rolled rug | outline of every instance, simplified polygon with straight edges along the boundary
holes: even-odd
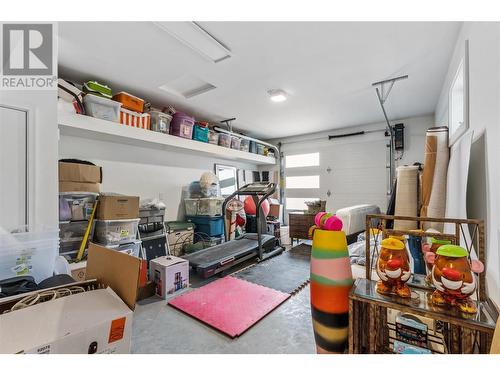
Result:
[[[448,138],[448,127],[435,127],[427,130],[426,138],[425,151],[424,170],[422,178],[422,204],[420,216],[425,217],[444,217],[446,205],[446,186],[449,157]],[[443,231],[443,223],[435,223],[423,222],[422,230],[433,228],[439,231]]]
[[[344,353],[348,342],[348,329],[349,293],[353,282],[346,236],[343,231],[315,229],[313,235],[313,240],[311,258],[311,274],[310,281],[312,322],[316,344],[318,354]]]
[[[418,195],[419,173],[419,166],[402,166],[397,168],[397,182],[395,208],[395,216],[409,216],[414,217],[418,216]],[[417,229],[417,222],[402,220],[394,220],[394,229],[401,230],[410,230]]]

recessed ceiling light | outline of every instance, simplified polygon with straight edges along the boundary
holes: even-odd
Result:
[[[273,90],[269,90],[268,93],[270,96],[270,100],[276,102],[282,102],[286,100],[287,100],[287,93],[284,91],[280,89],[271,89]]]

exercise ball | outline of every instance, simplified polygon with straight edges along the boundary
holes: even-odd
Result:
[[[256,215],[256,206],[252,196],[247,196],[244,201],[244,209],[246,214],[252,215]],[[267,199],[262,203],[261,207],[266,217],[269,213],[270,209],[270,205]]]

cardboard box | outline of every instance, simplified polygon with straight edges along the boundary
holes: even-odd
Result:
[[[37,304],[22,309],[0,314],[0,353],[33,353],[44,354],[49,353],[60,354],[129,353],[132,330],[132,321],[138,287],[140,259],[93,244],[90,244],[88,255],[86,281],[59,286],[51,289],[59,289],[80,286],[84,291]],[[11,308],[15,302],[26,296],[50,290],[50,289],[10,297],[0,300],[0,311]]]
[[[59,162],[59,181],[66,181],[88,183],[102,183],[102,168],[98,166],[84,164],[61,162]]]
[[[163,299],[166,299],[168,295],[188,287],[189,283],[189,262],[184,259],[172,256],[162,256],[154,259],[150,261],[150,278],[155,284],[155,294]]]
[[[282,207],[277,199],[269,199],[270,203],[270,210],[268,216],[271,217],[275,217],[281,220],[281,213]]]
[[[116,195],[108,194],[100,194],[98,208],[96,214],[96,218],[100,220],[109,220],[132,219],[139,217],[139,197],[135,196]]]
[[[59,181],[59,192],[86,192],[99,193],[100,191],[100,184],[98,183],[85,183],[81,182],[63,181]]]

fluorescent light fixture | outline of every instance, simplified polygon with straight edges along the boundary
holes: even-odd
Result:
[[[196,52],[205,58],[215,63],[217,63],[231,57],[231,51],[226,46],[195,22],[155,22],[155,24]]]
[[[269,90],[268,93],[270,95],[270,99],[275,102],[282,102],[286,100],[287,100],[287,96],[286,92],[280,89],[271,89],[273,90]]]

